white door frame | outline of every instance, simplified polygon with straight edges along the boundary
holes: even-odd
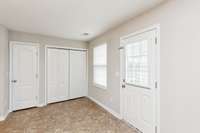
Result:
[[[40,60],[39,61],[40,53],[39,55],[40,51],[39,53],[40,44],[38,43],[24,42],[14,41],[10,41],[9,44],[9,60],[10,58],[9,63],[9,112],[12,112],[13,110],[13,86],[11,80],[12,82],[13,69],[12,71],[13,61],[13,46],[17,44],[17,45],[28,46],[33,46],[37,48],[37,72],[38,76],[37,81],[37,98],[38,96],[37,101],[39,107],[39,87],[40,75],[39,70],[40,72],[40,62],[39,64]]]
[[[86,61],[87,68],[86,66],[87,71],[86,69],[87,73],[87,84],[88,82],[88,49],[82,48],[77,48],[69,47],[54,45],[45,45],[45,98],[44,105],[47,105],[48,104],[47,97],[48,99],[48,94],[47,90],[48,92],[47,85],[47,69],[48,71],[47,66],[47,59],[48,61],[47,53],[48,55],[47,50],[48,48],[63,49],[70,50],[85,51],[86,51],[86,57],[87,63]],[[87,90],[88,90],[88,83],[87,85]],[[87,91],[87,95],[88,95],[88,91]]]
[[[132,36],[135,36],[152,30],[156,30],[156,38],[158,38],[154,41],[156,41],[156,71],[156,80],[157,84],[156,93],[156,127],[157,133],[160,133],[160,24],[158,24],[153,26],[152,26],[138,31],[122,37],[120,39],[120,46],[119,50],[123,49],[123,40]],[[123,100],[122,102],[123,96],[122,91],[123,79],[124,69],[123,71],[124,64],[123,66],[124,60],[124,56],[123,52],[120,52],[120,114],[123,120]]]

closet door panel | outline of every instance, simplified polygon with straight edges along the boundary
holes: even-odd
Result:
[[[76,98],[84,96],[88,95],[87,94],[87,67],[86,62],[87,64],[86,55],[86,51],[70,51],[70,99]]]
[[[47,68],[47,85],[48,103],[63,101],[68,99],[69,85],[69,52],[68,50],[54,49],[48,49],[48,53]]]

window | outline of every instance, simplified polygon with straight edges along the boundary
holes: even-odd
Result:
[[[126,82],[130,84],[137,85],[135,86],[149,87],[149,72],[148,55],[148,41],[146,40],[142,40],[144,41],[140,41],[128,44],[127,45],[125,48],[126,52]]]
[[[96,86],[97,84],[97,86],[105,89],[107,86],[107,45],[105,44],[101,45],[100,45],[96,47],[94,47],[93,52],[93,81]]]

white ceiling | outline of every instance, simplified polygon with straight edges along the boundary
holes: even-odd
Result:
[[[118,25],[127,20],[159,4],[162,0],[0,0],[0,23],[12,30],[23,31],[23,32],[34,33],[43,35],[47,35],[65,38],[79,40],[87,41]],[[91,34],[88,36],[84,36],[81,34],[85,32],[89,32]]]

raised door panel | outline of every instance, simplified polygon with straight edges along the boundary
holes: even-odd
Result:
[[[68,50],[58,49],[48,49],[47,69],[47,79],[48,103],[63,101],[68,99],[69,91],[69,52]]]
[[[70,51],[70,97],[71,99],[80,97],[88,95],[87,94],[87,67],[86,62],[87,64],[86,55],[86,51]]]
[[[155,104],[154,104],[155,102],[154,91],[144,90],[146,91],[140,91],[139,97],[140,107],[139,105],[139,110],[140,114],[139,115],[141,126],[141,128],[144,133],[147,132],[154,133],[155,127],[154,125],[155,121]]]

